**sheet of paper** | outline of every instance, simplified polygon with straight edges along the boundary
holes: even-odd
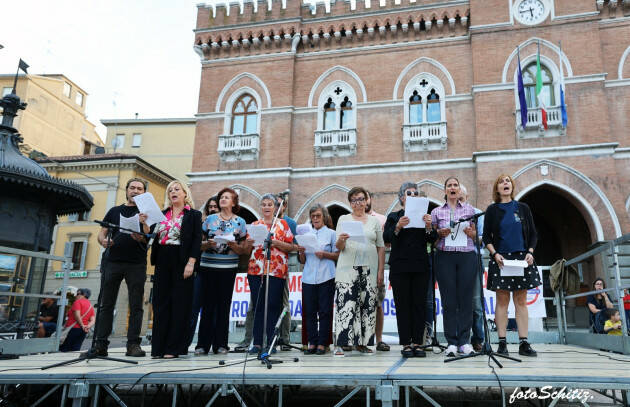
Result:
[[[254,240],[254,246],[258,246],[263,244],[269,233],[265,225],[247,225],[246,227],[250,238]]]
[[[226,244],[229,242],[234,242],[235,238],[233,234],[226,234],[224,235],[215,235],[213,239],[217,244]]]
[[[315,234],[307,233],[308,234],[298,235],[295,237],[299,245],[305,247],[305,253],[314,253],[321,250],[319,243]]]
[[[146,223],[150,226],[156,223],[166,220],[166,218],[160,209],[152,194],[148,192],[147,193],[141,194],[134,197],[134,200],[139,210],[139,212],[147,215]]]
[[[346,221],[340,223],[341,233],[346,233],[350,236],[348,240],[353,241],[360,243],[366,243],[366,241],[363,229],[363,223],[359,221]]]
[[[464,233],[464,229],[469,226],[469,222],[462,222],[457,225],[451,229],[451,233],[445,237],[445,247],[465,247],[467,244],[468,236]]]
[[[119,225],[121,228],[130,229],[134,231],[135,232],[140,233],[139,222],[139,214],[135,214],[134,216],[130,217],[124,217],[121,213],[120,218]],[[131,234],[131,232],[124,230],[120,230],[121,233],[124,233]]]
[[[425,222],[421,219],[427,213],[429,205],[429,200],[424,197],[417,197],[407,196],[406,199],[404,216],[409,217],[410,223],[404,228],[416,228],[425,229]]]
[[[309,233],[313,233],[313,229],[311,224],[310,223],[307,223],[303,224],[297,225],[296,231],[297,235],[303,235]]]
[[[524,277],[524,270],[528,265],[526,261],[522,260],[504,260],[504,266],[501,270],[501,276],[508,277]]]

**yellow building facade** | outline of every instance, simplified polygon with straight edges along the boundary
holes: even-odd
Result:
[[[196,123],[196,118],[165,118],[161,119],[118,119],[100,120],[107,129],[106,146],[106,153],[119,153],[136,155],[177,178],[185,182],[189,182],[187,174],[191,169]]]
[[[87,92],[63,75],[29,75],[19,75],[17,83],[16,94],[29,106],[15,120],[14,124],[25,140],[21,147],[24,153],[29,153],[34,150],[43,153],[49,157],[74,155],[95,153],[95,148],[104,144],[95,130],[95,125],[87,119],[86,112]],[[12,92],[15,75],[0,75],[0,87],[3,96]]]
[[[71,243],[73,263],[69,284],[77,288],[90,288],[92,292],[91,302],[96,303],[100,286],[100,271],[101,257],[104,250],[96,239],[101,227],[93,220],[102,220],[109,209],[126,202],[125,185],[130,178],[139,177],[148,181],[148,192],[152,193],[160,207],[165,201],[167,184],[174,179],[170,175],[136,156],[118,153],[75,156],[52,157],[38,162],[53,176],[66,179],[85,187],[93,197],[94,205],[90,212],[60,217],[53,233],[53,242],[50,253],[57,256],[63,256],[66,243]],[[128,301],[126,285],[122,284],[118,297],[114,322],[114,335],[121,335],[127,332]],[[53,291],[62,286],[63,275],[59,264],[50,264],[46,277],[45,291]],[[149,304],[152,285],[148,278],[145,286],[143,334],[152,319]],[[149,275],[153,274],[153,268],[148,264],[147,271]]]

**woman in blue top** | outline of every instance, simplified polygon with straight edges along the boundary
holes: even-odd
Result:
[[[239,255],[245,253],[244,245],[247,234],[245,220],[235,214],[240,210],[238,194],[230,188],[224,188],[217,195],[219,199],[219,213],[208,215],[202,226],[202,230],[206,239],[202,244],[202,253],[200,263],[200,273],[202,288],[202,311],[195,354],[199,355],[206,354],[212,349],[214,353],[228,354],[229,313],[235,279],[238,269]]]
[[[303,309],[306,314],[306,319],[308,338],[308,348],[304,354],[324,355],[330,334],[333,310],[333,304],[335,288],[335,262],[339,255],[338,250],[335,245],[337,239],[335,231],[328,228],[325,224],[331,224],[329,212],[319,203],[309,209],[309,215],[314,233],[321,249],[312,253],[306,253],[301,245],[298,249],[300,263],[304,264],[302,282]]]
[[[538,356],[527,341],[528,327],[527,290],[538,287],[542,284],[534,260],[534,251],[537,241],[537,235],[531,212],[527,205],[514,200],[514,183],[510,175],[500,175],[494,183],[493,192],[494,203],[487,208],[484,223],[483,240],[490,254],[490,260],[488,270],[487,288],[496,292],[496,321],[499,340],[498,353],[507,355],[506,331],[508,316],[508,308],[511,291],[513,299],[520,341],[519,354],[525,356]],[[521,276],[508,276],[503,274],[504,260],[524,260],[528,263]]]

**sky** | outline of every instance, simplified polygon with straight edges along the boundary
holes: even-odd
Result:
[[[20,57],[30,65],[29,74],[63,74],[88,93],[86,107],[88,119],[98,126],[97,131],[104,140],[105,130],[99,120],[116,118],[131,119],[137,112],[140,118],[192,117],[197,111],[201,65],[199,57],[193,50],[196,15],[198,0],[74,0],[3,0],[0,33],[0,74],[14,74]]]

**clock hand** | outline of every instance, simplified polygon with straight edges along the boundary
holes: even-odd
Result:
[[[530,6],[529,10],[532,18],[533,18],[533,10]]]

